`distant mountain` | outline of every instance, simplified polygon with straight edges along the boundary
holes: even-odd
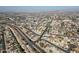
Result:
[[[65,12],[61,10],[58,10],[54,11],[48,11],[48,13],[63,13]]]
[[[53,11],[59,13],[63,11],[79,11],[79,6],[0,6],[0,12],[46,12],[51,11],[48,13],[53,13]]]

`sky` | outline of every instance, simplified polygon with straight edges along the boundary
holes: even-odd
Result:
[[[0,12],[38,12],[51,11],[60,10],[64,10],[67,11],[65,10],[69,11],[67,10],[71,11],[75,11],[74,10],[78,11],[79,10],[79,6],[0,6]]]

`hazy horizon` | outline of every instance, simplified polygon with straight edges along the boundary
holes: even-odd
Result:
[[[79,6],[0,6],[0,12],[39,12],[52,11],[58,10],[71,11],[78,11],[79,10]]]

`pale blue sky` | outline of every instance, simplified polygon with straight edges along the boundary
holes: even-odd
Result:
[[[60,10],[68,10],[66,11],[70,10],[68,11],[74,11],[74,10],[78,11],[79,10],[79,6],[0,6],[0,12],[7,12],[5,11],[12,12],[36,12],[47,11]]]

